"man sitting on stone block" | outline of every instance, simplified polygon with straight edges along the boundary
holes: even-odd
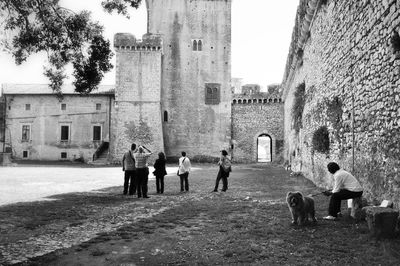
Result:
[[[322,219],[329,220],[335,220],[340,212],[341,204],[341,200],[344,200],[362,197],[363,189],[357,179],[353,175],[346,171],[341,169],[338,164],[334,162],[330,162],[327,166],[329,172],[333,175],[334,181],[334,186],[332,191],[326,191],[322,193],[327,196],[331,196],[329,204],[328,215]]]

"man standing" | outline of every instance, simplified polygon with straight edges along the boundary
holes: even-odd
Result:
[[[122,162],[122,169],[124,172],[124,185],[123,194],[126,195],[128,191],[128,184],[129,186],[129,195],[131,195],[135,194],[136,190],[136,177],[136,172],[135,161],[133,155],[136,149],[136,145],[134,142],[131,146],[131,150],[130,150],[123,155]]]
[[[361,197],[363,193],[363,189],[359,182],[353,175],[346,171],[341,169],[338,164],[334,162],[330,162],[327,166],[329,173],[333,174],[334,182],[334,186],[332,191],[326,191],[323,193],[327,196],[331,196],[329,204],[328,215],[322,219],[329,220],[335,220],[340,212],[341,204],[341,200],[344,200]]]
[[[191,167],[191,165],[190,161],[188,157],[186,157],[186,152],[182,151],[181,154],[182,156],[179,160],[178,175],[180,176],[181,192],[182,192],[185,190],[187,192],[189,191],[189,187],[188,178]]]
[[[147,194],[148,190],[148,176],[149,172],[148,165],[147,161],[151,154],[152,154],[150,150],[143,146],[139,146],[138,150],[134,155],[137,176],[136,177],[137,195],[140,199],[143,195],[143,198],[149,198]]]

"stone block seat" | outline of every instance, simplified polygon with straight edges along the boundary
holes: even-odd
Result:
[[[366,218],[371,235],[377,238],[386,237],[391,237],[395,235],[396,225],[398,221],[399,211],[393,209],[388,207],[372,206],[368,206],[363,208],[366,214]]]
[[[365,217],[363,214],[362,209],[366,204],[363,203],[363,199],[362,197],[358,197],[356,198],[355,198],[347,200],[347,202],[349,213],[350,216],[357,221],[363,220]]]

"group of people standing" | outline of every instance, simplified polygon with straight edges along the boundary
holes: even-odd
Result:
[[[144,146],[140,144],[138,148],[135,143],[133,143],[130,150],[124,153],[122,160],[122,169],[124,172],[124,182],[123,195],[133,195],[137,193],[137,198],[149,198],[148,193],[148,174],[149,176],[148,160],[152,152]],[[216,183],[213,192],[218,191],[218,186],[221,179],[223,183],[223,187],[221,191],[225,192],[228,188],[228,178],[231,171],[231,162],[226,151],[222,149],[221,153],[221,157],[218,163],[219,167],[219,171],[216,179]],[[180,192],[189,192],[189,174],[191,170],[191,164],[190,159],[186,156],[186,152],[182,151],[179,160],[177,175],[180,177]],[[164,153],[160,152],[154,164],[154,169],[153,173],[156,179],[156,190],[158,194],[164,193],[164,178],[167,174],[166,167],[166,158]]]

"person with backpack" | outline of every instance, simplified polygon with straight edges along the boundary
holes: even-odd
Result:
[[[231,162],[229,158],[228,159],[228,154],[226,150],[222,150],[220,159],[218,163],[219,167],[218,175],[217,176],[215,186],[213,192],[217,192],[220,180],[222,179],[223,185],[222,190],[220,191],[225,192],[228,188],[228,180],[229,174],[231,171]]]

